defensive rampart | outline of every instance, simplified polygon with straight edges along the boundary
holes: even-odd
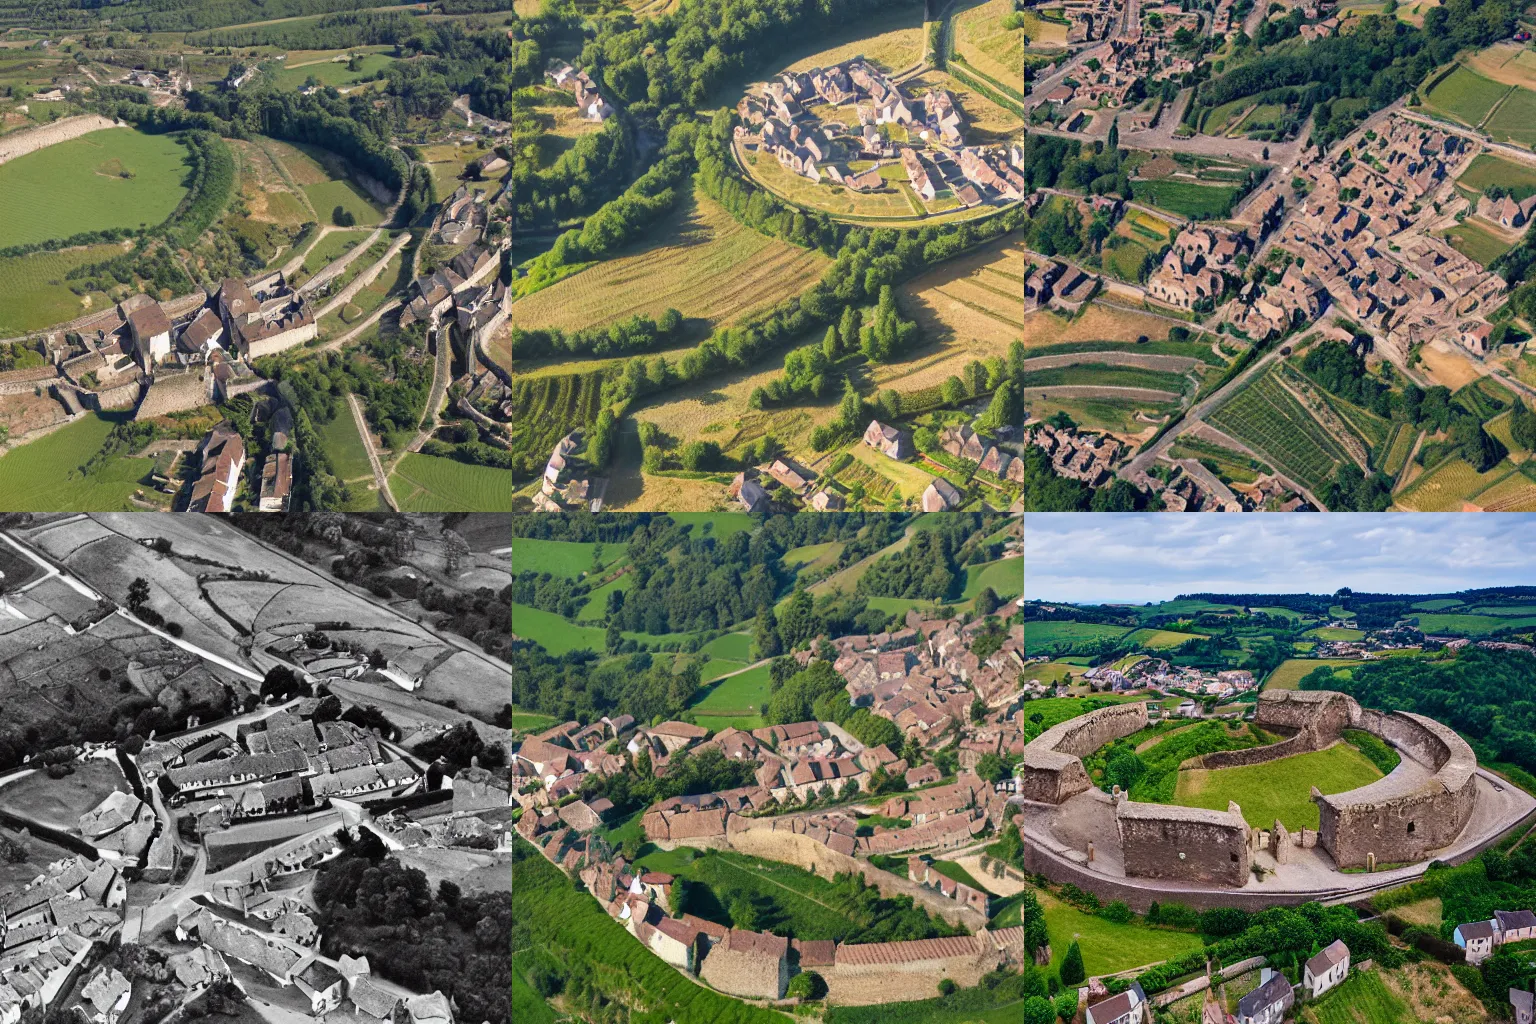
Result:
[[[1240,886],[1246,883],[1250,874],[1249,831],[1237,805],[1230,803],[1227,811],[1120,800],[1115,809],[1127,876]]]
[[[1413,862],[1450,844],[1463,832],[1476,804],[1476,758],[1468,744],[1451,729],[1425,716],[1404,712],[1363,711],[1358,718],[1359,726],[1388,742],[1403,756],[1399,765],[1385,777],[1358,789],[1325,796],[1314,787],[1312,796],[1320,811],[1319,841],[1341,869]]]
[[[1028,744],[1019,770],[1022,783],[1021,796],[1038,802],[1058,804],[1093,787],[1080,760],[1114,740],[1133,734],[1148,725],[1148,717],[1145,703],[1136,702],[1099,709],[1061,723],[1046,730]]]

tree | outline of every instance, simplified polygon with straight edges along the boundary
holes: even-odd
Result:
[[[984,719],[988,711],[986,703],[979,697],[972,700],[969,711],[972,723],[980,722]]]
[[[686,888],[687,884],[686,880],[680,877],[675,877],[668,894],[668,908],[670,915],[674,918],[681,918],[686,909],[687,895]]]
[[[141,577],[137,577],[132,581],[128,590],[128,605],[130,609],[136,612],[148,602],[150,594],[150,588],[147,580]]]
[[[771,604],[765,604],[759,608],[754,624],[754,640],[759,659],[778,657],[782,650],[778,622]]]
[[[1060,969],[1060,976],[1063,984],[1069,986],[1076,986],[1083,982],[1086,978],[1081,950],[1078,942],[1074,940],[1068,948]]]
[[[978,760],[975,769],[977,775],[991,783],[996,784],[1009,773],[1008,768],[997,753],[989,753],[984,755]]]
[[[939,982],[937,987],[941,997],[947,997],[953,995],[958,989],[957,985],[951,978],[943,978]]]
[[[861,398],[850,377],[845,379],[843,395],[839,403],[838,423],[844,430],[856,430],[863,417],[863,406]]]
[[[974,605],[976,614],[983,617],[992,615],[1001,606],[1001,600],[993,589],[989,586],[983,588],[975,600]]]
[[[822,342],[822,352],[829,363],[835,360],[839,354],[839,340],[836,326],[828,326]]]
[[[1021,1016],[1022,1024],[1054,1024],[1057,1016],[1056,1008],[1050,1000],[1043,996],[1036,995],[1028,998],[1024,1003]]]
[[[941,389],[941,395],[945,405],[960,405],[967,397],[965,386],[959,377],[951,375],[943,383]]]
[[[745,896],[739,896],[731,901],[729,905],[729,913],[734,927],[743,930],[756,930],[759,919],[757,907],[751,899]]]
[[[827,987],[821,976],[813,971],[802,971],[790,979],[786,991],[787,996],[792,998],[809,999],[819,999],[826,993]]]

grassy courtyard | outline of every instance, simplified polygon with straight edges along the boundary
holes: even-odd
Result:
[[[1342,742],[1321,751],[1296,755],[1261,764],[1211,770],[1195,769],[1180,771],[1173,802],[1184,805],[1225,811],[1230,800],[1240,805],[1245,820],[1255,828],[1269,828],[1277,818],[1290,830],[1319,827],[1319,813],[1309,794],[1313,785],[1326,795],[1362,787],[1383,775],[1357,748]]]

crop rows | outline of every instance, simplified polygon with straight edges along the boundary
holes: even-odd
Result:
[[[526,477],[537,473],[557,441],[571,430],[595,421],[601,405],[602,374],[595,372],[583,374],[514,379],[512,390],[512,450],[514,454],[513,472],[515,477]]]
[[[1310,489],[1319,490],[1338,464],[1347,459],[1342,448],[1301,405],[1270,375],[1266,373],[1210,418],[1213,424],[1266,456],[1282,470]]]

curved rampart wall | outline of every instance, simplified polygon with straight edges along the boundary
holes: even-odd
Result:
[[[1366,867],[1372,854],[1377,865],[1415,862],[1452,843],[1464,829],[1476,804],[1476,759],[1470,747],[1453,730],[1425,716],[1404,712],[1365,711],[1360,712],[1357,725],[1390,743],[1405,758],[1392,773],[1364,787],[1333,795],[1312,794],[1320,812],[1319,840],[1340,868]]]
[[[1309,730],[1304,730],[1276,743],[1243,749],[1217,751],[1205,754],[1198,758],[1200,769],[1214,769],[1258,764],[1297,754],[1310,752],[1317,749],[1316,734]]]
[[[1058,804],[1093,787],[1080,760],[1115,740],[1133,734],[1148,725],[1146,704],[1138,702],[1102,708],[1058,724],[1043,732],[1026,746],[1019,770],[1022,786],[1021,793],[1026,799],[1047,803]]]

